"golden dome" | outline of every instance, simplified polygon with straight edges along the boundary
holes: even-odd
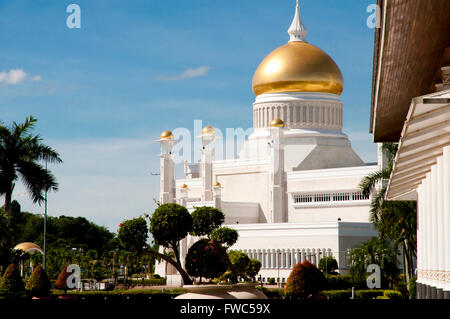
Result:
[[[214,187],[221,187],[221,183],[220,182],[216,182],[214,185]]]
[[[173,139],[173,135],[171,131],[167,130],[165,130],[162,134],[161,132],[160,139]]]
[[[207,127],[204,127],[202,131],[202,135],[215,135],[216,132],[215,132],[214,128],[210,126],[205,126]]]
[[[189,187],[185,184],[184,184],[179,188],[183,189],[187,189]]]
[[[320,49],[306,42],[300,41],[291,41],[275,50],[264,59],[257,69],[254,75],[252,84],[254,93],[258,96],[267,93],[296,92],[315,92],[336,94],[340,95],[343,91],[344,83],[342,73],[337,65],[330,56]]]
[[[283,128],[285,125],[283,121],[281,119],[277,118],[273,120],[272,120],[270,124],[270,127],[278,127]]]
[[[25,252],[32,254],[36,251],[38,251],[43,254],[44,253],[40,246],[31,242],[24,242],[19,244],[14,247],[14,250],[22,250]]]

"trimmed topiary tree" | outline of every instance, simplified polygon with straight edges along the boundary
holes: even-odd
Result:
[[[51,283],[45,271],[40,264],[34,269],[34,270],[27,283],[25,288],[28,291],[34,296],[46,296],[48,295],[51,288]]]
[[[227,227],[222,227],[215,229],[211,232],[210,237],[213,241],[220,242],[224,247],[228,248],[235,244],[237,241],[239,236],[237,231],[234,229]]]
[[[67,264],[62,270],[56,281],[54,286],[55,286],[56,289],[63,290],[65,293],[68,289],[67,282],[67,280],[70,274],[67,271]]]
[[[189,275],[196,277],[211,279],[221,276],[228,268],[228,256],[225,249],[221,244],[208,239],[201,239],[190,247],[186,256],[185,267]]]
[[[126,251],[134,251],[140,253],[145,248],[144,244],[145,244],[148,238],[148,226],[146,220],[142,216],[124,221],[120,224],[117,237],[120,243]]]
[[[192,214],[191,213],[192,219],[192,229],[189,233],[194,236],[210,236],[211,232],[221,226],[224,221],[225,217],[222,211],[216,208],[212,207],[202,206],[204,207],[196,207]]]
[[[338,264],[337,261],[334,257],[330,256],[328,256],[321,259],[320,260],[318,266],[319,269],[326,274],[336,274],[335,270],[339,269],[338,268]]]
[[[3,276],[1,281],[0,288],[6,297],[13,298],[17,297],[25,293],[25,287],[17,267],[15,264],[10,264],[6,270]]]
[[[172,203],[167,203],[158,206],[152,215],[150,222],[150,232],[152,233],[155,243],[172,250],[175,256],[175,262],[170,258],[161,254],[153,254],[154,256],[162,258],[167,262],[170,262],[180,273],[185,284],[191,284],[192,282],[188,274],[182,267],[181,264],[179,248],[179,241],[187,236],[187,234],[191,231],[193,222],[191,215],[186,208],[180,205]]]
[[[259,260],[255,259],[250,259],[250,262],[247,268],[247,276],[251,278],[252,280],[256,280],[255,279],[260,270],[262,266],[262,264]]]
[[[316,295],[323,289],[325,282],[325,278],[323,273],[313,264],[306,260],[302,263],[295,265],[288,278],[285,289],[286,296],[290,298],[297,299],[301,299],[312,298]]]

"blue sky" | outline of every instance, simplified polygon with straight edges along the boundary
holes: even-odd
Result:
[[[6,123],[21,121],[31,114],[39,119],[36,131],[61,154],[65,164],[52,168],[60,183],[60,191],[49,196],[49,215],[84,216],[116,232],[119,221],[154,210],[153,198],[158,198],[159,180],[149,174],[158,170],[158,145],[152,141],[164,130],[185,127],[192,130],[195,119],[224,130],[228,127],[252,127],[252,105],[254,97],[251,87],[252,76],[258,65],[266,55],[289,40],[287,32],[294,14],[295,0],[184,1],[138,0],[125,1],[111,0],[0,0],[0,91],[0,120]],[[375,0],[301,0],[302,17],[308,30],[307,41],[326,51],[340,67],[345,79],[345,88],[342,97],[344,104],[344,132],[348,134],[355,149],[366,162],[376,161],[376,148],[368,134],[374,33],[365,23],[369,15],[365,8]],[[81,7],[81,29],[68,29],[66,8],[72,2]],[[42,212],[42,208],[31,204],[22,187],[18,185],[14,197],[20,201],[24,209],[38,213]]]

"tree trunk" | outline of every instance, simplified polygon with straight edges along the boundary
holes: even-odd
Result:
[[[193,282],[189,275],[187,273],[181,266],[179,262],[174,260],[170,257],[160,253],[151,250],[147,250],[142,253],[142,254],[146,254],[152,256],[163,259],[164,260],[169,263],[175,267],[182,277],[184,286],[185,285],[191,285]]]
[[[7,190],[5,194],[4,209],[5,213],[8,212],[9,209],[11,204],[12,196],[12,192],[11,190]]]

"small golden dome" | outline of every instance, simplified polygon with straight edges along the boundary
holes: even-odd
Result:
[[[270,127],[278,127],[283,128],[285,125],[283,121],[281,119],[277,118],[273,120],[272,120],[270,124]]]
[[[254,74],[252,86],[256,96],[268,93],[295,92],[314,92],[338,94],[342,93],[344,86],[343,76],[339,68],[330,56],[320,49],[306,42],[300,41],[291,41],[275,50],[266,57],[261,63]]]
[[[204,127],[202,131],[202,135],[215,135],[216,132],[215,132],[214,128],[210,126],[205,126],[207,127]]]
[[[220,182],[216,182],[214,185],[214,187],[221,187],[221,183]]]
[[[43,254],[44,252],[40,246],[31,242],[24,242],[19,244],[14,247],[14,250],[22,250],[25,252],[32,254],[36,251],[38,251]]]
[[[184,189],[188,189],[188,186],[185,184],[184,184],[179,188]]]
[[[173,135],[171,131],[167,130],[165,130],[162,134],[161,132],[160,139],[173,139]]]

